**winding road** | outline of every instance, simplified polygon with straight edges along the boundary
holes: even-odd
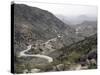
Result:
[[[20,52],[19,57],[23,57],[21,56],[28,57],[35,57],[42,58],[48,60],[49,63],[53,62],[53,58],[50,57],[45,55],[35,54],[30,54],[32,55],[24,53],[27,52],[31,49],[32,45],[28,45],[30,46],[27,46],[27,49]]]

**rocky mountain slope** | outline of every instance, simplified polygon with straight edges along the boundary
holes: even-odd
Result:
[[[17,53],[17,51],[21,51],[21,50],[25,49],[28,44],[32,44],[32,43],[37,41],[38,40],[46,41],[48,40],[62,36],[62,44],[68,45],[74,42],[72,41],[74,40],[76,41],[80,39],[78,38],[77,37],[74,33],[74,30],[69,26],[64,23],[56,17],[51,13],[45,10],[43,10],[39,8],[35,7],[31,7],[23,4],[14,4],[11,6],[14,6],[14,38],[15,36],[14,40],[16,41],[14,41],[15,45],[14,43],[15,47],[15,53]]]
[[[97,33],[97,21],[85,21],[81,23],[74,26],[72,27],[76,30],[76,34],[79,36],[81,36],[85,37],[93,35]]]
[[[79,64],[80,66],[81,64],[81,68],[79,69],[93,69],[97,68],[97,34],[95,34],[93,35],[88,37],[83,40],[80,41],[69,46],[64,47],[61,49],[57,50],[53,52],[48,56],[50,56],[54,58],[54,62],[53,63],[57,65],[62,64],[63,65],[63,69],[60,70],[77,70],[77,65],[75,69],[75,65]]]

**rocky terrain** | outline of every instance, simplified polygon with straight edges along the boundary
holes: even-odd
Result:
[[[85,21],[80,24],[78,24],[72,27],[75,28],[76,32],[77,35],[80,36],[86,37],[89,36],[93,35],[97,33],[97,21]]]
[[[56,35],[60,35],[64,36],[63,42],[67,44],[73,43],[72,42],[72,39],[71,41],[70,37],[75,38],[77,37],[74,33],[73,29],[69,26],[65,24],[60,20],[54,16],[54,15],[49,12],[45,10],[40,9],[35,7],[30,7],[26,5],[22,4],[15,4],[14,7],[14,21],[15,33],[14,37],[15,35],[15,45],[19,45],[21,45],[17,47],[17,48],[20,47],[19,50],[22,50],[21,48],[27,44],[29,44],[35,41],[40,40],[46,41],[50,39],[55,38],[58,36]],[[18,51],[18,50],[16,50],[16,46],[15,47],[15,51]],[[76,40],[77,42],[77,39]],[[67,40],[67,43],[66,42]]]
[[[50,12],[36,7],[32,7],[24,4],[12,4],[12,7],[14,7],[14,59],[14,69],[15,73],[29,73],[42,72],[57,71],[74,70],[89,69],[93,68],[93,69],[97,68],[97,31],[96,33],[97,28],[94,22],[86,22],[79,25],[76,26],[78,27],[72,27],[67,24],[66,24],[63,22]],[[75,28],[77,28],[81,27],[81,29],[77,31],[82,32],[81,35],[76,33],[77,29]],[[85,25],[84,26],[84,27],[81,26]],[[86,30],[87,27],[87,32]],[[86,28],[85,26],[86,24]],[[87,33],[88,32],[90,33]],[[85,34],[86,33],[88,34]],[[92,35],[89,35],[90,34]]]

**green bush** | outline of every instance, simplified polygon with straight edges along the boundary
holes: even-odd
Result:
[[[80,58],[81,54],[74,51],[71,53],[70,54],[68,57],[68,61],[72,63],[76,62],[76,60],[78,60]]]

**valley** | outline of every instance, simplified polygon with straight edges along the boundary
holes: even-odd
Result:
[[[77,23],[73,24],[74,22],[73,20],[67,21],[67,19],[63,21],[62,17],[58,17],[52,13],[46,10],[38,8],[39,7],[33,7],[23,4],[16,4],[16,3],[11,5],[14,7],[14,49],[14,72],[19,74],[22,73],[30,73],[47,72],[62,71],[79,70],[96,69],[97,67],[97,21],[91,21],[86,19],[90,19],[85,16],[85,20],[79,18],[77,18],[77,22],[79,21],[78,19],[80,19],[81,22]],[[72,23],[69,22],[73,21],[72,22]]]

